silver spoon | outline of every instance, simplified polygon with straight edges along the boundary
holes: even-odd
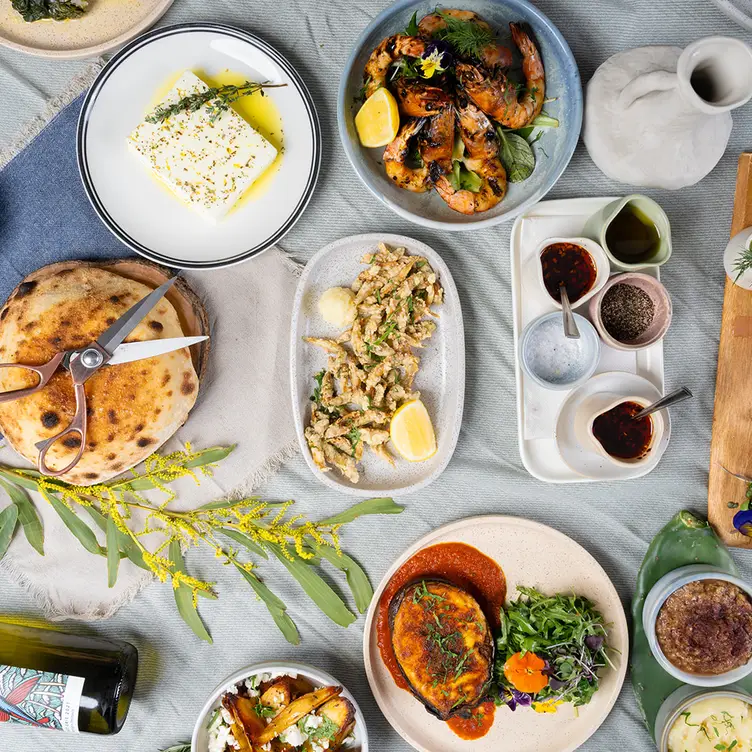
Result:
[[[563,318],[564,333],[567,338],[577,339],[581,337],[578,330],[566,289],[564,283],[561,283],[559,287]]]
[[[694,397],[692,393],[687,387],[681,387],[671,392],[645,408],[634,415],[632,419],[639,419],[647,416],[657,411]]]

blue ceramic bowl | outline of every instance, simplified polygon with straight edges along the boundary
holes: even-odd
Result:
[[[576,63],[569,47],[556,27],[532,4],[523,0],[458,0],[447,5],[476,12],[491,24],[502,41],[514,49],[507,24],[512,21],[523,21],[532,29],[544,63],[546,75],[546,97],[556,100],[545,104],[545,111],[560,121],[560,128],[547,130],[534,148],[537,162],[534,173],[523,183],[511,183],[505,200],[487,212],[467,217],[451,210],[435,192],[417,194],[395,187],[386,176],[381,162],[383,149],[365,149],[360,145],[354,125],[354,117],[359,107],[355,101],[362,87],[364,65],[374,48],[386,37],[403,30],[416,10],[419,19],[436,8],[435,0],[399,0],[373,20],[359,38],[343,72],[338,93],[338,128],[345,151],[357,174],[371,192],[399,215],[420,225],[445,230],[465,230],[482,228],[512,219],[543,198],[567,167],[578,141],[582,122],[582,87]]]

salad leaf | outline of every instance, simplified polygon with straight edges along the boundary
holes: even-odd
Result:
[[[535,156],[529,143],[521,136],[513,132],[505,132],[501,127],[497,129],[501,149],[500,155],[510,182],[521,182],[529,178],[535,167]]]
[[[468,190],[474,193],[478,192],[482,185],[482,181],[477,173],[467,169],[461,161],[454,161],[452,171],[447,177],[455,191],[462,190]]]
[[[45,19],[51,19],[60,21],[79,17],[85,13],[88,5],[87,0],[12,0],[12,6],[23,18],[27,23]]]
[[[546,596],[534,588],[518,587],[521,596],[501,610],[501,629],[497,638],[496,678],[499,685],[501,702],[515,693],[505,676],[503,667],[511,656],[530,652],[547,662],[548,685],[532,696],[534,704],[548,701],[552,703],[565,702],[578,706],[587,704],[599,687],[598,671],[610,663],[607,654],[607,627],[602,616],[588,599],[574,594],[560,594]]]
[[[408,24],[405,29],[404,33],[408,36],[417,36],[419,33],[419,29],[417,19],[417,10],[411,18]]]

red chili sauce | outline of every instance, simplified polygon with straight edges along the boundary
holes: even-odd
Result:
[[[581,246],[571,243],[553,243],[545,248],[540,256],[544,284],[550,296],[560,303],[561,298],[560,289],[560,284],[564,284],[570,303],[574,303],[590,291],[595,283],[597,276],[597,270],[591,254]]]
[[[504,575],[498,564],[475,548],[464,543],[442,543],[422,549],[401,566],[393,576],[384,590],[379,602],[377,616],[377,640],[382,659],[398,687],[409,691],[392,649],[389,621],[389,604],[397,592],[406,585],[422,578],[437,578],[446,580],[468,591],[478,602],[493,628],[498,629],[500,625],[499,614],[506,598],[506,583]],[[470,719],[455,718],[446,722],[452,730],[463,739],[476,739],[485,735],[493,724],[494,705],[491,701],[478,705]]]
[[[651,446],[653,435],[653,424],[652,417],[648,416],[636,420],[632,417],[642,410],[643,406],[634,402],[626,401],[617,405],[594,419],[592,428],[593,434],[608,454],[616,458],[627,460],[632,460],[644,457]]]

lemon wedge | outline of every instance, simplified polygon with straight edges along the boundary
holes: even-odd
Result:
[[[419,399],[404,403],[394,414],[390,426],[390,437],[396,451],[405,459],[411,462],[422,462],[434,456],[438,450],[434,431],[429,414],[424,404]]]
[[[355,117],[355,125],[361,143],[364,147],[371,148],[385,146],[391,142],[397,135],[400,123],[398,105],[394,97],[388,89],[383,87],[376,90],[365,102]]]

